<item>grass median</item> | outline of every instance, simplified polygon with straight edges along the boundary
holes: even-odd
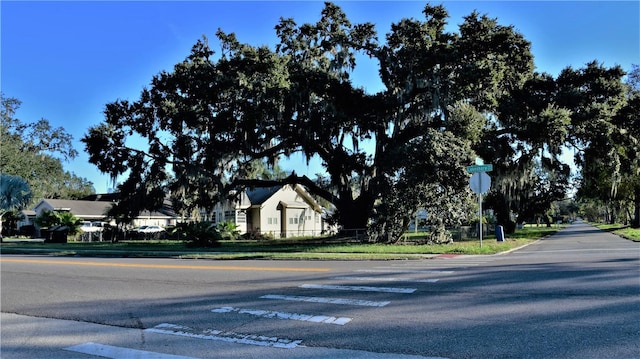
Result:
[[[605,231],[610,232],[632,241],[636,242],[640,242],[640,228],[632,228],[628,226],[620,224],[609,224],[593,223],[591,224]]]
[[[186,242],[163,240],[108,242],[90,242],[44,243],[40,241],[29,241],[18,238],[10,238],[0,245],[0,254],[34,254],[54,256],[93,256],[116,257],[164,257],[223,260],[240,259],[283,259],[316,260],[394,260],[427,258],[443,254],[489,255],[512,250],[558,231],[561,227],[525,227],[508,236],[504,242],[497,242],[495,237],[489,236],[483,239],[482,247],[477,239],[456,241],[452,244],[436,245],[420,244],[419,237],[409,235],[406,240],[396,244],[357,243],[347,239],[337,240],[330,238],[319,239],[315,238],[285,239],[262,241],[222,241],[219,247],[211,248],[190,247]]]

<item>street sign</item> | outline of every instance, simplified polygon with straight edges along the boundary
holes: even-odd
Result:
[[[488,191],[491,185],[491,180],[489,176],[484,172],[479,172],[473,174],[470,180],[470,187],[474,192],[478,194],[482,194]]]
[[[482,194],[488,191],[491,185],[491,178],[487,175],[486,171],[492,171],[492,165],[490,164],[488,165],[479,165],[471,166],[467,167],[468,171],[473,174],[470,179],[470,183],[469,184],[472,191],[478,194],[478,205],[479,231],[480,247],[482,247]]]
[[[485,164],[481,165],[477,165],[467,166],[467,169],[468,173],[488,172],[492,171],[493,169],[493,165],[491,164]]]

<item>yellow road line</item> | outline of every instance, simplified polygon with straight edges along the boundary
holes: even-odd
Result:
[[[210,266],[188,265],[172,265],[152,264],[130,263],[112,263],[88,261],[51,260],[37,259],[18,259],[0,258],[0,262],[28,263],[66,265],[93,266],[116,267],[146,268],[163,269],[186,269],[209,270],[226,270],[249,271],[278,271],[301,272],[328,272],[331,268],[306,268],[284,267],[263,267],[241,266]]]

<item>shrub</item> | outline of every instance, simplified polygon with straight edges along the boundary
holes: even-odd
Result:
[[[235,223],[231,222],[221,222],[217,224],[216,229],[219,233],[222,238],[222,239],[229,240],[234,240],[239,238],[240,234],[241,233],[237,230],[237,226]]]
[[[176,226],[174,230],[180,238],[186,241],[188,246],[195,247],[217,247],[221,245],[219,241],[223,238],[220,233],[216,228],[214,224],[210,222],[196,222],[192,223],[181,223]]]
[[[35,226],[33,225],[24,225],[20,227],[19,231],[19,235],[31,237],[34,237],[35,233]]]
[[[274,235],[270,232],[265,234],[258,231],[250,231],[240,236],[242,239],[247,240],[263,241],[272,240],[274,239]]]

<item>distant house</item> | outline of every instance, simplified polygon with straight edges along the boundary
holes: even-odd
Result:
[[[179,216],[173,211],[173,207],[171,203],[168,199],[165,199],[162,208],[152,211],[145,210],[141,211],[131,224],[133,227],[146,226],[161,226],[159,227],[175,226]],[[106,194],[95,194],[86,197],[82,200],[108,203],[119,201],[120,193],[108,193]]]
[[[33,224],[33,219],[41,215],[43,211],[55,211],[59,212],[64,211],[72,213],[76,217],[88,222],[100,222],[116,226],[116,221],[106,215],[113,203],[114,196],[110,194],[108,195],[94,195],[81,200],[43,199],[35,206],[33,211],[22,211],[26,218],[22,223],[24,225]],[[176,224],[177,217],[168,205],[167,208],[157,211],[143,211],[134,220],[132,226],[153,225],[164,227]]]
[[[32,225],[34,224],[34,220],[36,216],[36,212],[33,210],[27,209],[25,209],[21,211],[21,216],[19,220],[18,220],[16,224],[16,228],[19,229],[24,226]]]
[[[318,236],[330,230],[323,217],[323,209],[301,185],[285,185],[244,191],[235,201],[225,201],[217,204],[212,208],[200,211],[200,220],[206,220],[214,223],[229,222],[236,224],[240,233],[255,232],[271,235],[275,237]],[[27,215],[23,225],[33,224],[33,220],[44,211],[67,211],[86,222],[97,222],[106,223],[116,226],[116,221],[106,215],[114,202],[118,200],[118,193],[93,195],[80,200],[43,199],[35,206],[33,211],[22,211]],[[173,210],[170,202],[166,200],[163,208],[156,211],[143,211],[133,220],[132,227],[147,226],[156,226],[165,227],[175,225],[178,221],[178,216]]]
[[[107,213],[111,206],[111,202],[90,201],[84,200],[74,200],[52,199],[42,199],[34,208],[34,210],[36,217],[41,215],[44,211],[70,212],[76,217],[82,219],[83,221],[98,222],[112,222],[107,218]]]
[[[265,234],[270,234],[276,237],[311,236],[318,236],[328,230],[323,218],[323,209],[301,185],[287,185],[266,188],[258,188],[243,192],[236,201],[227,201],[218,204],[210,210],[201,210],[201,218],[215,223],[226,222],[235,223],[241,233],[254,232]]]

